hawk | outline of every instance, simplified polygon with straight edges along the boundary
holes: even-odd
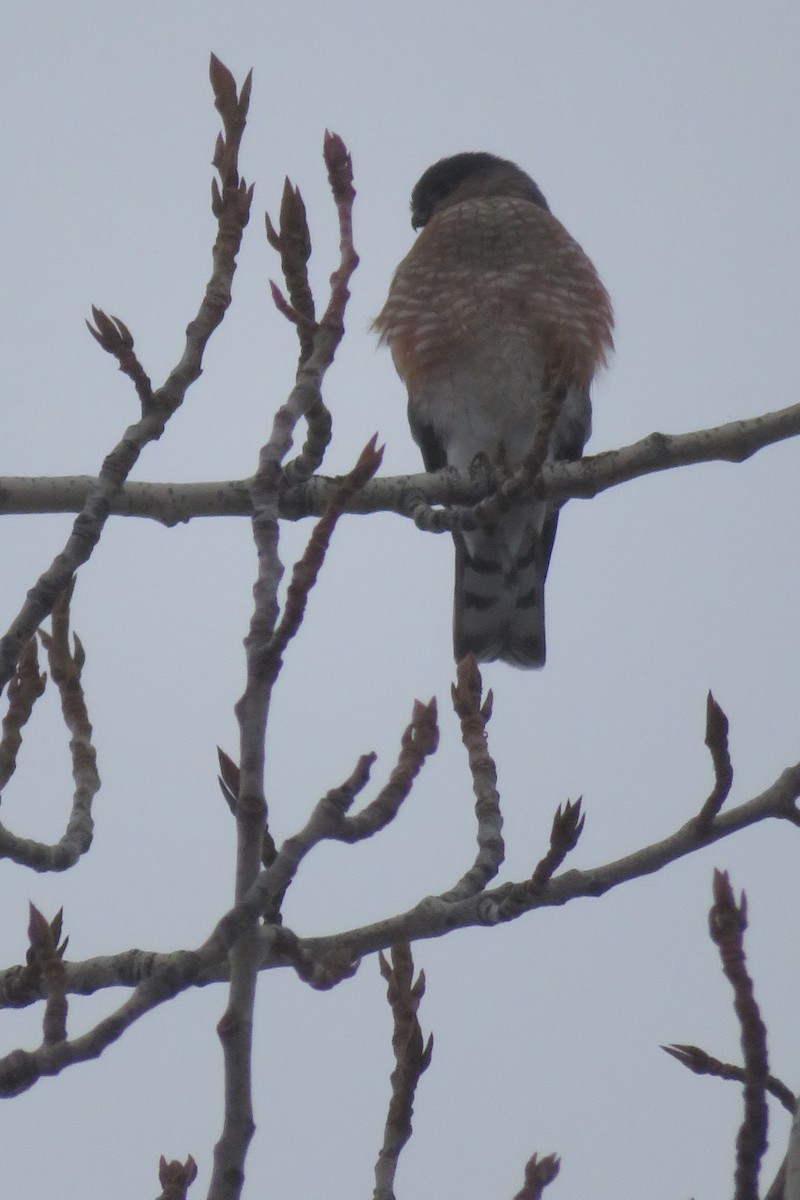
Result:
[[[412,227],[422,231],[396,271],[384,306],[373,326],[389,346],[397,371],[407,387],[409,424],[429,472],[448,467],[464,472],[481,465],[503,475],[519,467],[533,450],[535,435],[542,461],[579,459],[591,428],[590,382],[612,348],[613,315],[609,297],[588,257],[554,216],[537,184],[515,164],[487,153],[463,153],[438,161],[423,174],[411,193]],[[501,660],[522,668],[541,667],[545,662],[544,586],[558,521],[558,506],[541,499],[526,499],[507,511],[495,526],[455,533],[456,565],[453,633],[456,661],[471,652],[478,661]]]

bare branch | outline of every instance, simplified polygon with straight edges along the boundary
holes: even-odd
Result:
[[[403,803],[410,793],[413,783],[427,758],[437,750],[439,737],[436,700],[432,699],[427,705],[419,701],[414,702],[411,722],[404,732],[401,741],[401,750],[388,782],[362,812],[351,817],[344,817],[336,833],[331,835],[340,840],[352,843],[371,836],[382,829],[394,819]]]
[[[375,1167],[376,1184],[372,1200],[394,1200],[393,1185],[400,1153],[411,1136],[414,1097],[419,1080],[430,1064],[433,1046],[433,1035],[424,1043],[417,1013],[425,988],[424,971],[413,981],[414,964],[409,943],[403,942],[391,948],[391,967],[383,954],[379,955],[380,971],[387,983],[387,995],[394,1019],[393,1048],[397,1065],[391,1075],[392,1092],[384,1132],[384,1140]]]
[[[411,722],[403,734],[399,758],[387,784],[362,812],[352,817],[346,815],[355,798],[368,783],[370,770],[375,760],[374,753],[362,756],[350,777],[343,785],[330,791],[316,806],[304,829],[283,843],[274,861],[259,883],[263,896],[273,902],[283,895],[294,877],[302,860],[316,844],[324,840],[333,840],[354,843],[374,835],[392,821],[410,792],[413,782],[427,757],[434,753],[438,744],[438,731],[435,699],[427,705],[415,700]]]
[[[715,870],[713,883],[714,903],[709,915],[709,929],[712,939],[718,947],[724,973],[733,987],[735,1011],[740,1023],[744,1063],[744,1119],[737,1138],[737,1153],[734,1200],[758,1200],[758,1181],[760,1164],[767,1147],[768,1108],[765,1097],[768,1063],[766,1031],[754,994],[752,981],[747,970],[743,944],[743,935],[747,924],[745,895],[737,907],[727,873]]]
[[[535,1153],[526,1165],[524,1187],[512,1200],[539,1200],[544,1190],[557,1176],[560,1170],[560,1160],[555,1154],[549,1155],[540,1160]]]
[[[233,103],[221,63],[213,59],[211,71],[219,108],[226,128],[226,140],[219,139],[215,156],[223,180],[222,194],[214,184],[212,205],[219,224],[213,252],[213,270],[196,317],[188,324],[183,355],[161,388],[151,394],[138,422],[128,427],[119,443],[105,459],[97,479],[92,484],[66,544],[28,592],[24,604],[0,642],[0,689],[4,688],[12,676],[23,649],[79,567],[89,559],[102,533],[112,505],[145,446],[161,436],[170,417],[180,406],[190,385],[200,376],[204,350],[211,335],[222,320],[232,297],[230,291],[243,231],[249,217],[252,189],[238,179],[237,155],[247,107],[249,84],[244,87],[239,101]],[[109,320],[109,325],[123,341],[131,335],[121,321],[115,325]]]
[[[745,1082],[746,1074],[744,1068],[716,1059],[697,1046],[684,1044],[674,1044],[660,1047],[667,1053],[694,1073],[701,1075],[709,1075],[726,1080]],[[784,1108],[792,1114],[795,1112],[796,1098],[793,1092],[778,1078],[770,1074],[767,1077],[765,1085],[768,1092],[778,1099]]]
[[[277,593],[283,570],[278,551],[278,496],[287,479],[282,464],[291,446],[297,420],[321,409],[321,382],[333,359],[343,333],[343,316],[348,294],[346,284],[356,264],[346,200],[342,198],[337,176],[336,187],[331,177],[341,228],[349,230],[349,242],[342,232],[340,269],[332,276],[329,308],[314,335],[311,351],[298,368],[295,386],[286,403],[275,414],[270,439],[260,452],[258,468],[251,490],[253,535],[258,559],[253,612],[246,640],[247,686],[235,709],[240,731],[239,792],[236,802],[237,841],[236,916],[218,928],[220,934],[238,924],[238,934],[231,950],[229,1004],[218,1026],[225,1064],[225,1111],[222,1134],[216,1146],[209,1200],[235,1200],[240,1195],[246,1154],[254,1129],[251,1088],[252,1018],[259,964],[258,919],[279,901],[282,887],[273,885],[270,867],[259,877],[262,862],[271,856],[264,788],[264,744],[272,689],[280,666],[282,650],[299,625],[308,591],[323,559],[327,541],[322,537],[308,552],[308,560],[279,627]],[[310,424],[305,454],[294,465],[297,479],[314,471],[324,449],[318,441],[319,425]],[[330,175],[342,156],[350,163],[342,142],[326,134],[325,157]],[[231,105],[231,80],[214,82],[219,104]],[[338,511],[320,522],[333,528]],[[233,136],[226,120],[226,135]]]
[[[451,696],[454,709],[460,721],[463,744],[467,750],[476,803],[478,853],[473,865],[451,890],[444,894],[443,900],[457,901],[482,891],[490,879],[495,877],[504,859],[505,849],[502,834],[502,822],[495,764],[489,752],[486,728],[491,717],[493,698],[491,690],[487,694],[485,702],[481,704],[482,678],[473,655],[468,655],[457,664],[457,684],[451,686]]]
[[[455,903],[429,896],[406,912],[334,935],[301,939],[300,949],[307,963],[321,962],[344,951],[351,961],[386,948],[401,940],[412,941],[443,936],[456,928],[489,927],[542,907],[562,906],[579,897],[598,897],[631,880],[651,874],[697,850],[762,821],[778,818],[797,823],[796,801],[800,795],[800,764],[788,769],[760,795],[717,816],[710,831],[698,837],[695,817],[663,840],[610,863],[583,871],[571,870],[550,879],[540,892],[531,892],[530,881],[508,883]],[[281,868],[264,871],[243,900],[224,916],[202,947],[188,955],[182,951],[166,954],[136,949],[65,965],[68,994],[91,995],[106,988],[121,986],[135,988],[164,972],[170,983],[176,975],[186,980],[185,987],[229,979],[226,953],[243,929],[271,910],[292,872],[286,845]],[[0,1007],[25,1007],[43,998],[42,990],[31,986],[22,967],[12,967],[0,972]],[[269,926],[258,929],[259,970],[287,965],[284,955],[275,952],[275,935]],[[509,896],[524,896],[524,900],[508,911]],[[311,844],[331,834],[323,832]]]
[[[254,589],[254,610],[245,644],[247,654],[248,676],[245,692],[236,707],[241,733],[242,752],[240,758],[243,791],[248,803],[259,809],[260,819],[265,813],[263,794],[263,747],[270,692],[275,676],[274,636],[278,615],[277,593],[283,571],[278,552],[278,512],[279,496],[285,482],[282,464],[293,443],[293,434],[296,423],[321,401],[321,382],[333,359],[343,332],[343,313],[348,294],[345,285],[357,263],[351,236],[348,245],[343,234],[340,267],[332,278],[331,299],[325,316],[315,332],[312,352],[298,369],[295,385],[288,399],[275,415],[270,438],[260,452],[258,470],[251,484],[252,525],[259,566]],[[353,232],[337,198],[341,226]],[[336,142],[350,162],[339,138]],[[328,138],[326,134],[325,151],[328,162]]]
[[[783,410],[713,428],[677,435],[654,433],[632,445],[572,462],[546,462],[537,481],[537,492],[560,503],[575,498],[588,499],[605,490],[654,473],[703,462],[741,462],[763,448],[800,434],[800,404]],[[488,483],[453,471],[387,477],[374,480],[350,499],[347,512],[364,514],[388,511],[413,520],[422,528],[444,533],[452,528],[449,506],[473,506],[487,496]],[[208,516],[251,516],[250,479],[188,483],[128,483],[108,501],[115,515],[147,517],[168,525]],[[80,476],[38,478],[0,477],[0,514],[79,512],[96,480]],[[279,497],[279,515],[284,519],[297,520],[322,514],[339,482],[336,478],[316,475],[311,478],[294,478]]]
[[[136,986],[131,996],[111,1014],[82,1036],[69,1040],[60,1040],[50,1045],[44,1044],[32,1051],[15,1050],[0,1059],[0,1096],[8,1097],[20,1094],[35,1084],[40,1078],[57,1075],[68,1066],[96,1058],[137,1020],[151,1010],[170,999],[196,980],[198,961],[190,952],[179,952],[166,958],[160,968]]]
[[[74,637],[74,653],[69,648],[69,607],[73,588],[71,583],[57,600],[52,612],[52,634],[40,630],[39,635],[47,651],[52,678],[58,688],[64,722],[70,733],[70,747],[74,788],[71,813],[64,833],[57,843],[51,845],[16,836],[0,824],[0,858],[5,857],[38,871],[62,871],[72,867],[91,846],[93,833],[92,804],[100,785],[90,723],[81,684],[81,673],[86,656],[79,638]],[[30,669],[36,672],[35,649]],[[31,682],[28,687],[38,686]]]
[[[783,772],[779,778],[758,797],[719,814],[708,832],[699,836],[694,817],[673,834],[618,860],[587,870],[569,870],[553,878],[538,892],[532,892],[528,882],[508,883],[457,902],[447,902],[443,897],[428,897],[406,913],[336,935],[360,956],[375,952],[403,938],[411,941],[442,936],[453,928],[484,927],[517,918],[538,908],[561,906],[579,897],[597,898],[630,880],[647,876],[701,848],[761,821],[777,818],[798,824],[797,801],[800,796],[800,763]],[[306,939],[305,944],[311,953],[326,952],[335,939],[321,937]]]

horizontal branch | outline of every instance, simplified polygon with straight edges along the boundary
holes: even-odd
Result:
[[[767,446],[800,435],[800,403],[772,413],[715,427],[676,435],[655,432],[628,446],[571,462],[545,463],[539,487],[542,494],[560,502],[573,498],[590,498],[621,483],[670,469],[712,461],[740,463]],[[113,515],[146,517],[170,526],[200,517],[219,516],[251,516],[250,479],[189,483],[129,482],[111,502],[110,510]],[[422,473],[373,479],[350,502],[346,511],[356,513],[392,512],[409,517],[412,513],[414,496],[432,505],[473,505],[488,495],[485,483],[451,473]],[[80,512],[95,479],[87,476],[0,478],[0,515]],[[319,475],[286,489],[280,498],[279,515],[290,520],[321,515],[341,480]]]

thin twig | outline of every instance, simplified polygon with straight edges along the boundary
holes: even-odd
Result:
[[[363,449],[353,469],[343,478],[337,491],[332,497],[325,512],[316,525],[303,555],[294,568],[292,579],[288,587],[283,613],[272,640],[271,649],[277,671],[281,657],[290,639],[296,635],[302,621],[309,593],[315,583],[322,565],[333,533],[339,518],[346,509],[349,499],[373,477],[379,468],[383,457],[383,447],[377,448],[377,435],[374,435]]]
[[[697,817],[698,830],[708,829],[730,793],[733,780],[733,771],[728,742],[729,721],[725,714],[709,690],[707,701],[707,715],[705,744],[710,749],[715,776],[714,788],[705,802]]]
[[[451,697],[455,713],[459,718],[463,743],[467,751],[475,798],[478,852],[473,865],[442,898],[452,902],[464,899],[483,890],[488,882],[496,876],[504,859],[505,849],[502,834],[502,821],[495,763],[489,752],[486,729],[492,713],[493,695],[490,689],[482,704],[482,678],[474,656],[468,655],[457,664],[457,683],[451,686]]]
[[[348,288],[350,279],[359,262],[353,239],[352,212],[355,194],[351,156],[339,135],[326,131],[323,148],[329,183],[336,207],[339,227],[339,265],[330,278],[330,294],[327,308],[314,334],[312,351],[300,364],[309,363],[319,354],[319,372],[316,376],[316,385],[305,406],[304,414],[307,424],[307,437],[299,455],[285,465],[283,475],[284,486],[308,479],[320,466],[331,437],[331,417],[323,402],[320,387],[322,377],[330,365],[344,333],[344,315],[350,295]]]
[[[80,677],[86,657],[80,639],[74,635],[74,650],[70,651],[69,638],[70,603],[73,587],[71,583],[56,601],[52,614],[52,632],[38,631],[48,655],[51,676],[59,691],[63,718],[70,735],[70,748],[74,786],[71,812],[63,835],[56,844],[48,844],[14,835],[0,823],[0,858],[5,857],[40,872],[67,870],[91,847],[93,832],[92,803],[100,787],[91,727]],[[28,658],[30,669],[43,686],[44,676],[36,676],[35,650],[26,649],[19,668]],[[39,687],[32,675],[28,688]]]
[[[735,1009],[740,1025],[744,1064],[744,1117],[737,1139],[734,1200],[758,1200],[758,1184],[760,1165],[767,1146],[768,1108],[765,1097],[768,1063],[766,1030],[754,994],[753,985],[746,966],[743,942],[743,936],[747,923],[746,899],[743,892],[740,905],[736,904],[727,873],[715,870],[713,883],[714,903],[709,914],[709,932],[719,951],[723,970],[733,988]]]
[[[697,1046],[686,1044],[673,1044],[660,1047],[667,1053],[694,1073],[701,1075],[709,1075],[726,1080],[745,1082],[745,1068],[716,1059]],[[767,1077],[765,1085],[768,1092],[778,1099],[785,1109],[793,1115],[796,1107],[796,1098],[793,1092],[778,1078],[770,1074]]]
[[[272,284],[273,299],[281,312],[296,325],[300,346],[300,363],[310,356],[313,346],[313,338],[316,327],[315,305],[310,285],[307,266],[312,247],[305,206],[299,189],[286,178],[280,207],[279,230],[275,229],[268,214],[265,215],[267,238],[271,246],[280,253],[281,266],[289,294],[289,303],[286,302],[276,285]]]
[[[559,806],[552,822],[549,849],[537,865],[530,880],[529,888],[532,893],[539,891],[561,865],[569,853],[575,848],[584,828],[585,816],[582,812],[582,797],[575,802],[567,801],[563,809]]]
[[[93,304],[92,313],[95,324],[86,323],[89,332],[106,352],[117,358],[120,371],[132,379],[144,413],[153,401],[153,391],[151,382],[134,351],[134,338],[127,326],[120,318],[108,315]]]
[[[272,900],[283,895],[297,872],[300,863],[312,848],[324,840],[335,840],[351,844],[373,836],[391,822],[410,793],[414,780],[428,757],[435,752],[438,744],[438,731],[435,699],[426,705],[415,700],[411,720],[402,737],[399,757],[387,783],[362,812],[350,818],[347,814],[356,797],[368,783],[370,770],[375,760],[374,753],[362,756],[350,777],[344,784],[328,792],[316,806],[304,828],[282,844],[273,862],[258,884],[264,897]]]
[[[376,1162],[373,1200],[394,1200],[393,1185],[400,1153],[411,1136],[414,1097],[419,1080],[430,1064],[433,1046],[432,1034],[424,1044],[417,1013],[425,988],[425,976],[422,970],[414,982],[414,966],[409,943],[403,942],[391,947],[391,967],[382,953],[378,956],[381,973],[387,984],[387,995],[394,1019],[393,1048],[396,1064],[391,1076],[392,1091],[384,1132],[384,1140]]]

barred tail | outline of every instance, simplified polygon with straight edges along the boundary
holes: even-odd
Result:
[[[457,661],[469,652],[484,663],[499,659],[522,668],[536,668],[544,665],[546,654],[544,612],[544,583],[548,564],[550,539],[542,536],[543,505],[510,512],[494,529],[454,535],[456,554],[454,613],[454,652]]]

